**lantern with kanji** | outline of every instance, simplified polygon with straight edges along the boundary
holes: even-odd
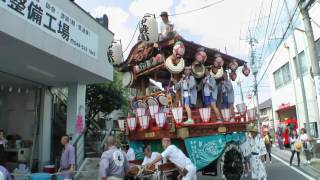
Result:
[[[173,117],[176,123],[181,123],[183,119],[183,107],[175,107],[177,108],[173,108],[171,109]]]
[[[149,125],[149,116],[145,115],[143,116],[138,117],[139,119],[139,123],[141,128],[145,130],[148,129]]]
[[[153,14],[146,13],[142,19],[139,24],[139,29],[140,33],[139,38],[141,40],[146,41],[151,43],[158,42],[158,37],[159,35],[158,31],[158,27],[155,15]]]
[[[116,121],[118,121],[118,126],[121,131],[125,131],[125,120],[124,119],[120,119]]]
[[[163,128],[166,122],[166,113],[162,113],[164,112],[160,113],[156,113],[155,116],[156,123],[159,128]]]
[[[155,116],[154,116],[157,112],[158,114],[159,108],[159,106],[157,105],[153,105],[149,106],[149,108],[150,115],[153,119]]]
[[[109,62],[113,64],[114,65],[118,65],[122,63],[123,59],[123,54],[122,47],[121,43],[113,42],[111,46],[110,46],[108,50],[108,54]]]
[[[201,108],[199,109],[200,115],[202,122],[206,123],[209,122],[209,121],[211,117],[211,108],[209,107],[207,108]]]
[[[136,129],[137,123],[136,117],[128,117],[127,120],[128,127],[130,131],[134,131]]]

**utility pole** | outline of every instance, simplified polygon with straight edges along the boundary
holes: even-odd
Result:
[[[252,37],[250,31],[250,37],[249,42],[251,54],[251,63],[253,71],[254,79],[254,94],[256,99],[257,105],[256,109],[257,115],[256,113],[257,121],[257,125],[258,131],[260,134],[261,130],[260,113],[259,105],[258,90],[257,76],[258,72],[258,65],[255,61],[254,50],[253,51],[254,43],[257,41],[253,38]]]
[[[241,98],[241,102],[244,103],[244,97],[241,84],[241,83],[240,79],[237,83],[240,89]]]
[[[296,62],[295,66],[298,78],[299,79],[302,97],[304,114],[305,115],[305,119],[307,126],[306,125],[307,134],[309,135],[310,126],[309,125],[309,117],[305,89],[302,72],[301,71],[301,62],[300,58],[298,54],[299,54],[297,46],[297,43],[294,31],[294,27],[292,23],[290,25],[291,32],[292,30],[293,46],[295,54],[295,58]],[[293,75],[292,79],[294,80],[292,81],[295,91],[295,95],[297,109],[301,109],[300,108],[298,105],[298,100],[296,93],[294,75]],[[287,0],[284,0],[285,6],[288,16],[288,20],[290,21],[291,16],[289,10],[287,2]],[[294,63],[292,58],[289,58],[289,65],[290,63],[293,71],[294,69]],[[297,112],[299,118],[299,110],[297,110]]]
[[[311,21],[308,10],[310,6],[314,3],[314,0],[310,0],[303,4],[302,5],[301,0],[296,0],[297,4],[299,7],[302,18],[304,24],[306,37],[307,37],[307,42],[309,53],[312,69],[312,73],[314,78],[315,84],[317,101],[318,109],[318,116],[319,118],[320,106],[320,71],[319,62],[317,58],[317,54],[316,47],[314,40],[314,36],[311,24]],[[318,129],[320,126],[320,121],[318,118]],[[307,127],[311,126],[307,123]]]

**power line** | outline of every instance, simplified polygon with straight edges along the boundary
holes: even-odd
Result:
[[[226,0],[220,0],[215,2],[214,2],[202,7],[196,9],[190,10],[183,12],[172,14],[167,16],[176,16],[180,15],[187,14],[201,10],[205,9],[218,4],[222,3],[222,2]]]
[[[295,8],[295,9],[292,16],[291,17],[288,25],[282,37],[280,43],[279,41],[277,48],[275,49],[278,49],[285,38],[285,37],[287,33],[294,18],[296,11],[297,13],[298,6],[298,4]],[[264,71],[259,81],[258,80],[258,85],[259,85],[268,69],[277,51],[275,51],[272,56],[267,65],[267,66]]]
[[[128,49],[129,47],[132,42],[132,41],[134,38],[139,26],[139,24],[138,22],[135,30],[131,38],[131,39],[128,44],[126,48],[123,52],[124,54]]]

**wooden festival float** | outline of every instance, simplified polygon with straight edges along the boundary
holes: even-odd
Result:
[[[125,87],[135,89],[136,94],[131,101],[131,106],[134,113],[119,119],[116,124],[115,130],[127,136],[130,141],[130,145],[135,149],[138,158],[143,157],[142,146],[146,143],[151,144],[152,148],[162,152],[160,140],[164,137],[170,137],[176,145],[180,147],[190,158],[197,167],[197,169],[208,175],[217,175],[227,179],[241,179],[243,172],[243,158],[239,145],[244,140],[247,123],[256,122],[255,110],[247,111],[245,104],[236,105],[237,112],[231,115],[228,109],[221,110],[223,118],[223,122],[216,122],[216,117],[211,109],[203,107],[201,90],[199,87],[197,105],[192,108],[192,118],[195,124],[184,124],[183,121],[187,119],[186,113],[184,109],[181,105],[179,92],[172,89],[173,84],[171,80],[173,78],[179,81],[183,72],[184,66],[191,66],[193,75],[198,83],[203,79],[205,66],[211,66],[211,75],[216,79],[217,85],[222,82],[223,72],[227,72],[231,80],[235,80],[239,71],[248,76],[250,72],[245,61],[221,52],[219,50],[206,47],[184,39],[178,35],[158,41],[158,34],[153,15],[146,15],[140,23],[140,39],[145,39],[139,41],[134,45],[125,61],[122,61],[122,55],[121,46],[115,44],[110,48],[112,61],[122,74],[122,82]],[[147,26],[148,32],[142,29]]]

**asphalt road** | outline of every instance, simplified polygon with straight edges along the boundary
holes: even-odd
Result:
[[[271,164],[269,163],[270,162],[266,163],[267,170],[268,180],[304,180],[313,179],[317,180],[316,177],[314,177],[298,169],[298,167],[294,165],[290,167],[286,162],[282,161],[282,162],[274,157],[273,156],[273,160]],[[201,180],[216,180],[220,179],[219,177],[209,176],[203,176],[200,174],[198,174],[198,179]],[[250,174],[245,180],[250,180],[251,178]],[[300,173],[298,172],[296,171],[300,171]]]

